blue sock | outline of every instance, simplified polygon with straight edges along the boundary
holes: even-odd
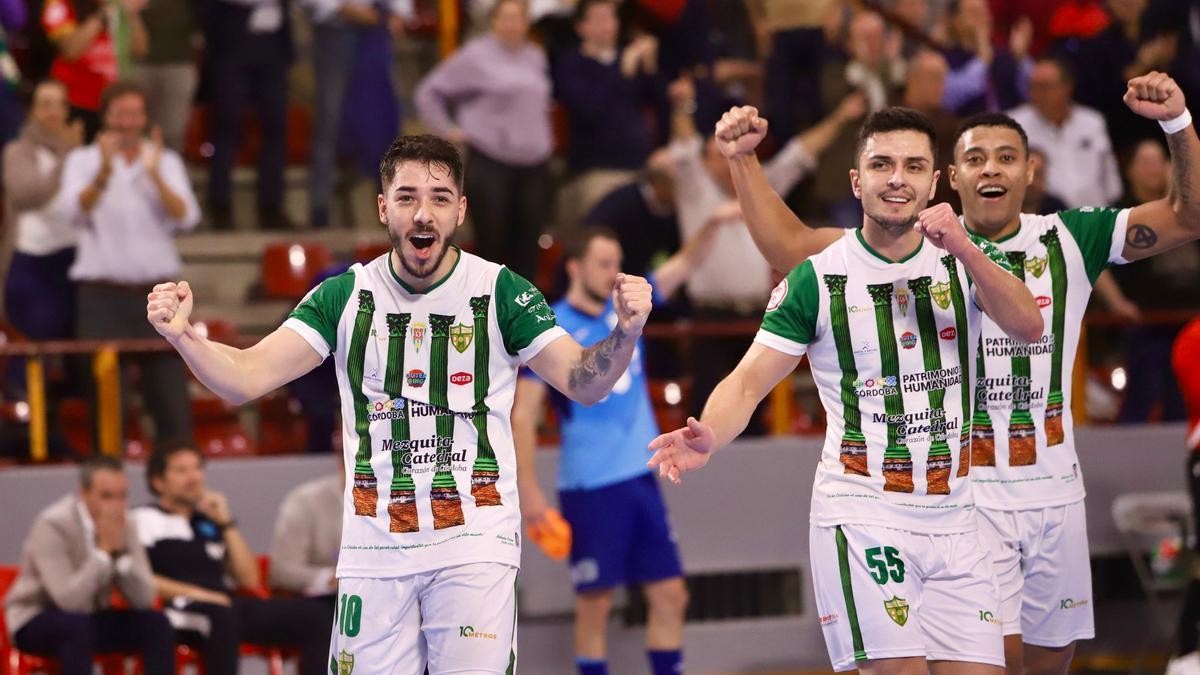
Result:
[[[678,675],[683,673],[682,662],[682,649],[674,650],[648,650],[647,652],[652,668],[654,675]]]
[[[579,675],[608,675],[607,664],[606,660],[602,659],[594,659],[582,657],[576,657],[576,663]]]

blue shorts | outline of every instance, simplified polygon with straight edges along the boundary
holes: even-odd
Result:
[[[577,591],[605,589],[630,583],[644,583],[682,576],[681,560],[654,473],[647,473],[642,476],[593,489],[565,490],[559,493],[562,514],[572,528],[571,575]]]

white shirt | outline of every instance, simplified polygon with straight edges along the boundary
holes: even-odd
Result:
[[[69,273],[70,279],[78,281],[101,281],[132,284],[162,281],[177,276],[181,267],[180,257],[171,238],[176,231],[193,229],[200,220],[199,206],[180,156],[168,149],[163,149],[159,165],[159,174],[168,187],[185,202],[185,214],[181,220],[174,220],[167,213],[157,190],[140,157],[130,163],[122,153],[113,159],[112,172],[103,193],[90,213],[84,213],[79,202],[80,195],[92,183],[101,165],[100,151],[96,145],[88,145],[68,153],[63,169],[61,188],[54,207],[60,217],[74,225],[79,236],[76,260]]]
[[[301,5],[309,11],[314,22],[319,23],[324,23],[333,19],[342,6],[349,4],[368,6],[376,4],[373,0],[300,0]],[[386,3],[388,12],[407,20],[415,19],[416,15],[414,0],[387,0]],[[320,45],[314,45],[319,49]]]
[[[1071,208],[1090,206],[1106,206],[1116,201],[1122,193],[1121,180],[1104,119],[1097,111],[1082,105],[1073,105],[1066,121],[1060,128],[1042,116],[1028,103],[1011,110],[1010,114],[1026,131],[1030,147],[1041,150],[1047,156],[1046,179],[1048,191],[1059,197]]]
[[[23,211],[16,214],[15,219],[16,233],[15,250],[28,255],[42,256],[75,246],[76,242],[76,232],[71,223],[63,219],[53,208],[54,202],[52,199],[48,204],[39,209]],[[58,168],[59,160],[55,153],[43,147],[39,147],[34,150],[36,165],[27,168],[44,176],[51,174]]]
[[[723,226],[714,234],[712,254],[699,264],[687,283],[690,298],[699,305],[717,306],[740,310],[753,308],[756,313],[766,301],[772,289],[771,267],[756,247],[745,223]],[[717,208],[735,197],[726,193],[713,179],[706,169],[703,158],[704,143],[699,135],[686,140],[673,142],[670,147],[676,164],[676,206],[682,241],[688,241],[701,230]],[[764,168],[768,183],[780,194],[786,194],[802,178],[816,168],[816,161],[798,140],[792,139]]]

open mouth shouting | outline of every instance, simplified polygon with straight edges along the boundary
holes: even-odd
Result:
[[[432,232],[415,232],[407,237],[408,240],[415,250],[416,256],[424,261],[432,257],[434,245],[437,240],[437,235]]]
[[[996,202],[1000,200],[1008,193],[1008,189],[1002,185],[994,184],[984,184],[977,188],[977,194],[982,198],[985,203],[990,202]]]

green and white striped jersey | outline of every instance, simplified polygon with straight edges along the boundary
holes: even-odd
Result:
[[[1063,505],[1083,500],[1085,493],[1074,441],[1071,408],[1072,395],[1071,378],[1082,322],[1094,281],[1109,263],[1122,263],[1129,210],[1082,208],[1045,216],[1022,213],[1019,231],[994,244],[1005,253],[1016,273],[1023,278],[1042,309],[1045,331],[1040,341],[1029,346],[1010,340],[993,321],[985,317],[982,340],[974,355],[977,360],[977,385],[972,428],[972,473],[977,503],[986,509],[1017,510]]]
[[[923,533],[951,533],[975,530],[974,504],[968,472],[970,382],[974,349],[980,333],[982,313],[973,298],[973,287],[964,267],[952,256],[923,240],[919,248],[901,261],[891,262],[874,252],[857,229],[794,269],[773,293],[755,342],[791,355],[807,355],[827,417],[827,434],[813,489],[811,521],[817,525],[870,524]],[[1002,253],[978,238],[975,243],[996,262],[1006,266]]]
[[[283,325],[298,332],[322,357],[333,353],[340,395],[347,480],[344,502],[342,542],[337,571],[338,577],[396,577],[471,562],[496,562],[519,566],[521,526],[510,416],[518,367],[564,333],[541,293],[525,279],[503,267],[462,251],[449,276],[423,292],[415,292],[396,277],[387,254],[322,283],[299,304]]]

